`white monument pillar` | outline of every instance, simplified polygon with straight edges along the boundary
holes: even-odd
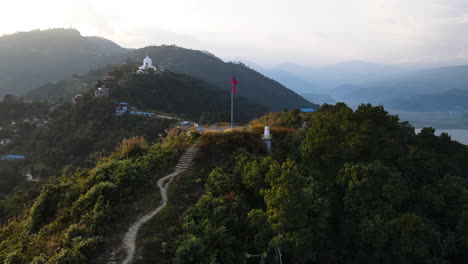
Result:
[[[267,151],[267,154],[270,154],[272,149],[272,137],[270,132],[270,128],[267,124],[266,126],[265,124],[264,133],[262,137],[262,138],[265,143]]]

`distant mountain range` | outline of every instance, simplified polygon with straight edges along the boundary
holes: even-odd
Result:
[[[440,93],[420,95],[415,96],[405,99],[398,99],[392,100],[386,103],[387,106],[393,109],[395,109],[412,112],[414,111],[421,112],[462,112],[468,111],[468,89],[452,89],[447,91]]]
[[[152,46],[140,49],[125,49],[106,39],[95,37],[82,37],[78,31],[70,29],[56,29],[52,30],[24,32],[0,37],[0,96],[9,93],[42,99],[49,98],[51,94],[57,98],[69,98],[74,92],[84,88],[74,83],[74,88],[67,87],[68,83],[60,83],[56,85],[46,83],[70,78],[74,74],[80,74],[109,65],[115,65],[124,62],[138,66],[146,55],[151,56],[155,64],[174,72],[181,73],[203,80],[217,87],[229,91],[231,76],[236,76],[239,82],[237,95],[244,97],[248,100],[272,110],[278,111],[287,108],[310,107],[316,108],[320,106],[309,102],[328,103],[343,101],[353,105],[363,103],[382,104],[387,107],[408,111],[434,110],[441,111],[452,111],[456,109],[465,109],[463,103],[457,103],[461,93],[468,89],[468,66],[463,66],[423,69],[421,65],[388,65],[358,61],[345,62],[322,67],[307,67],[291,64],[284,64],[269,69],[247,61],[243,63],[225,62],[209,52],[187,49],[175,46]],[[38,90],[31,90],[43,86]]]
[[[286,108],[311,107],[318,107],[276,81],[272,80],[242,64],[236,63],[227,63],[208,52],[187,49],[174,46],[155,46],[133,50],[125,49],[106,39],[95,37],[82,37],[78,31],[71,29],[54,29],[52,30],[24,32],[0,37],[0,96],[9,93],[22,95],[33,89],[50,82],[68,79],[71,75],[85,73],[92,69],[96,69],[109,64],[119,64],[125,62],[132,64],[141,64],[142,59],[147,55],[151,56],[155,64],[162,66],[171,71],[185,74],[208,82],[222,89],[229,90],[231,86],[231,77],[235,75],[239,82],[237,95],[245,97],[250,101],[263,106],[270,110],[282,110]],[[43,87],[42,90],[58,90],[52,87],[47,88]]]
[[[381,104],[391,109],[409,111],[459,111],[468,108],[468,101],[460,100],[468,90],[468,66],[458,66],[427,69],[422,69],[409,65],[385,65],[373,63],[355,61],[336,64],[324,67],[304,67],[296,65],[282,65],[268,69],[252,64],[254,68],[258,67],[261,72],[287,85],[310,101],[318,103],[324,103],[338,101],[343,101],[353,105],[365,103]]]
[[[413,111],[417,111],[421,109],[421,104],[432,104],[432,106],[423,107],[426,109],[437,109],[441,111],[446,111],[457,107],[451,103],[459,102],[457,98],[461,92],[468,91],[468,66],[458,66],[414,71],[371,82],[356,84],[343,85],[333,90],[331,94],[335,98],[350,102],[370,102],[376,104],[382,104],[393,108]]]
[[[304,98],[312,102],[315,102],[319,104],[335,104],[337,101],[329,95],[327,94],[321,94],[307,93],[303,93],[305,94],[301,94]]]
[[[349,61],[320,67],[304,66],[293,64],[283,64],[270,68],[265,68],[253,63],[247,62],[247,64],[268,76],[284,84],[291,89],[299,93],[327,93],[339,86],[345,84],[352,84],[366,82],[374,80],[379,80],[383,78],[410,71],[412,68],[401,66],[388,65],[358,61]]]

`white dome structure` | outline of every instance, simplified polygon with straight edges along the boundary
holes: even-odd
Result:
[[[143,66],[149,67],[147,66],[152,66],[152,61],[150,57],[148,56],[147,55],[143,61]]]
[[[148,70],[151,69],[152,69],[156,72],[159,70],[154,66],[152,65],[152,61],[150,57],[148,56],[146,56],[143,61],[143,65],[139,67],[139,71],[138,69],[137,73],[148,73]]]

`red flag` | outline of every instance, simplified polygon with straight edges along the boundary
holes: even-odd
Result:
[[[239,83],[237,81],[233,76],[232,81],[232,93],[236,93],[236,90],[235,85]]]

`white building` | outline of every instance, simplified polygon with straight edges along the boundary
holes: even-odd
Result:
[[[196,127],[200,126],[196,123],[189,121],[183,121],[179,123],[179,126],[182,127]]]
[[[95,92],[95,96],[97,97],[104,96],[106,97],[110,95],[110,89],[106,87],[99,87]]]
[[[134,110],[130,110],[129,113],[133,115],[147,116],[150,117],[154,116],[154,113],[141,111]]]
[[[3,139],[0,140],[0,145],[6,145],[12,143],[12,140],[7,138]]]
[[[115,112],[117,116],[121,116],[125,114],[137,115],[142,116],[151,117],[155,115],[155,114],[150,112],[138,111],[136,107],[131,107],[127,104],[129,103],[122,102],[115,108]]]
[[[139,69],[137,71],[138,74],[141,74],[148,73],[150,68],[151,69],[158,73],[158,69],[154,66],[153,66],[151,58],[149,56],[145,56],[147,57],[143,60],[143,65],[139,67]]]

